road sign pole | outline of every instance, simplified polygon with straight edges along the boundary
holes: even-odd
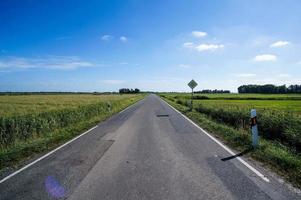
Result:
[[[193,109],[193,90],[192,88],[191,99],[191,112]]]
[[[252,109],[251,112],[251,124],[250,122],[252,133],[252,145],[255,149],[258,145],[259,141],[258,133],[257,120],[257,116],[256,109]]]

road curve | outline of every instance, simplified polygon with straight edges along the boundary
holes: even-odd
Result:
[[[301,199],[273,176],[266,174],[271,182],[265,181],[236,159],[225,159],[231,155],[205,134],[167,104],[156,95],[149,95],[143,100],[126,110],[110,118],[88,133],[0,184],[0,199],[70,199],[74,200],[79,199],[119,199],[139,200],[148,199],[169,199],[173,200],[184,199]],[[259,168],[265,174],[267,170]]]

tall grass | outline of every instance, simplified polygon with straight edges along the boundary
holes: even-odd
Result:
[[[257,117],[258,121],[258,126],[259,132],[261,136],[267,139],[273,140],[277,140],[288,147],[297,152],[301,152],[301,119],[297,116],[292,113],[288,112],[279,111],[271,110],[260,110]],[[246,130],[249,129],[250,109],[243,108],[239,107],[221,107],[217,105],[214,107],[206,107],[201,104],[197,104],[195,109],[199,112],[208,115],[217,121],[222,122],[231,126],[237,129],[241,128]]]
[[[20,114],[1,116],[0,119],[0,168],[7,167],[13,165],[24,158],[29,157],[33,154],[48,150],[69,139],[98,122],[125,108],[131,104],[143,98],[143,95],[113,95],[104,97],[105,101],[92,101],[92,104],[78,103],[72,106],[65,105],[65,108],[60,108],[56,110],[51,109],[44,112],[36,112],[24,114]],[[83,98],[79,95],[72,98]],[[58,97],[53,94],[53,98],[55,99]],[[32,102],[35,106],[38,101]],[[55,102],[52,98],[51,102]],[[101,96],[97,98],[102,98]]]
[[[74,94],[69,94],[65,95],[59,94],[54,94],[52,95],[25,95],[3,96],[0,95],[0,116],[4,117],[11,116],[18,116],[32,114],[42,113],[50,111],[57,111],[62,109],[71,108],[77,108],[80,106],[95,104],[99,103],[103,103],[125,99],[132,98],[134,95],[103,95],[81,94],[76,95]]]
[[[299,115],[294,112],[272,109],[263,109],[258,109],[258,127],[260,135],[265,138],[271,140],[276,140],[280,142],[288,147],[293,151],[299,153],[301,152],[301,119]],[[250,126],[249,127],[250,114],[251,106],[243,106],[239,104],[235,105],[235,103],[230,105],[226,105],[227,100],[222,100],[210,102],[210,100],[198,100],[194,102],[194,107],[196,111],[205,114],[213,119],[217,121],[231,126],[237,129],[241,129],[248,130]],[[189,106],[189,100],[180,95],[172,96],[165,95],[168,99],[185,106]]]
[[[77,108],[69,108],[56,111],[57,110],[36,114],[30,114],[22,116],[0,117],[0,145],[5,146],[13,144],[17,140],[27,140],[31,138],[38,137],[49,132],[59,128],[65,127],[69,125],[98,115],[101,113],[111,112],[111,107],[115,107],[117,102],[114,101],[112,105],[108,103],[99,103],[90,105],[80,106]]]
[[[6,116],[0,117],[0,147],[5,147],[13,144],[19,140],[27,140],[32,138],[36,138],[48,133],[56,129],[65,127],[81,121],[86,120],[92,117],[107,113],[112,113],[119,108],[122,101],[129,100],[134,100],[135,98],[131,97],[128,99],[122,99],[104,102],[100,102],[95,104],[85,105],[80,105],[74,108],[68,108],[57,110],[53,110],[45,112],[39,113],[30,113],[26,115]]]

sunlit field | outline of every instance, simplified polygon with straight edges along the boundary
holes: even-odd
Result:
[[[247,130],[249,129],[250,109],[257,109],[259,128],[262,137],[272,140],[276,140],[287,146],[295,151],[300,152],[301,148],[301,95],[293,94],[292,95],[288,94],[234,94],[194,94],[194,109],[198,112],[204,114],[217,121],[231,126],[235,128],[241,128]],[[185,93],[163,93],[163,97],[182,105],[189,107],[190,105],[191,94]]]
[[[266,109],[275,110],[280,110],[286,112],[292,112],[296,113],[301,114],[301,100],[196,100],[195,103],[205,105],[203,106],[214,107],[219,106],[224,108],[227,107],[234,107],[244,108],[249,110],[254,108],[260,110],[268,110]]]
[[[63,94],[61,95],[12,95],[10,96],[6,95],[0,96],[0,116],[8,116],[23,115],[35,113],[40,113],[54,110],[58,110],[68,108],[77,108],[78,106],[82,106],[86,105],[119,100],[126,99],[131,97],[134,95],[105,95],[71,94]]]
[[[254,108],[261,110],[271,110],[287,112],[292,112],[296,114],[301,115],[301,94],[194,94],[194,104],[196,105],[200,104],[206,107],[213,107],[217,108],[219,107],[224,108],[228,107],[235,108],[247,109],[249,110]],[[186,100],[190,100],[192,94],[184,93],[169,93],[167,94],[170,98]]]
[[[67,140],[72,138],[85,130],[102,121],[132,104],[143,98],[143,94],[129,95],[74,95],[69,94],[65,95],[27,95],[5,96],[0,96],[0,172],[3,167],[12,165],[16,162],[34,154],[42,152],[52,148]]]

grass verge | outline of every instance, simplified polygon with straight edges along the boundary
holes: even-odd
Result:
[[[256,160],[260,161],[275,171],[280,175],[290,182],[296,187],[301,188],[301,155],[294,153],[287,147],[275,141],[269,141],[265,139],[261,138],[260,143],[258,148],[250,152],[248,155]],[[250,148],[251,141],[250,134],[248,131],[241,129],[236,129],[221,123],[219,123],[210,117],[204,114],[198,112],[194,110],[190,112],[188,107],[177,103],[167,98],[162,98],[182,113],[188,117],[203,128],[222,140],[226,144],[239,151],[242,151]]]
[[[20,167],[21,163],[36,156],[37,154],[52,150],[62,144],[80,134],[84,131],[95,125],[100,122],[103,121],[118,112],[133,104],[142,99],[145,95],[139,95],[134,98],[126,99],[114,104],[111,109],[105,112],[102,112],[97,115],[81,121],[77,123],[74,123],[62,128],[58,128],[48,133],[36,138],[32,138],[27,140],[21,140],[16,142],[12,145],[0,149],[0,175],[5,172],[9,168],[15,168]]]

